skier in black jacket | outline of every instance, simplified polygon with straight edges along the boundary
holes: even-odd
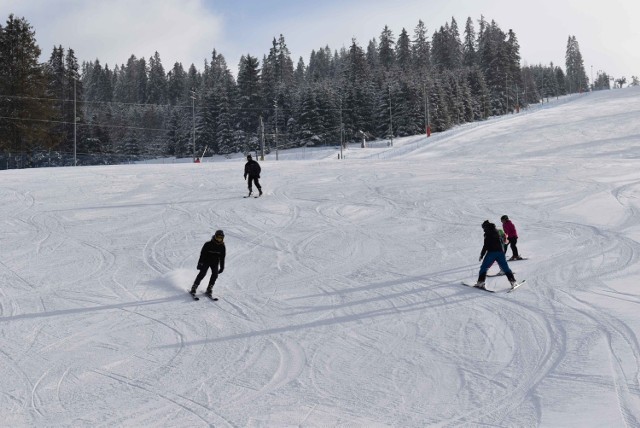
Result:
[[[482,224],[484,232],[484,244],[479,259],[482,263],[480,268],[478,280],[475,286],[484,289],[487,271],[496,260],[502,271],[506,274],[512,288],[516,285],[516,280],[512,272],[507,263],[504,251],[503,243],[495,224],[491,223],[486,219]]]
[[[261,186],[259,182],[261,168],[257,161],[253,160],[250,154],[247,157],[247,162],[244,169],[244,177],[246,180],[249,176],[248,183],[249,197],[252,193],[252,182],[255,182],[256,187],[259,192],[259,196],[263,195],[262,194]]]
[[[194,296],[201,281],[206,275],[210,267],[212,272],[206,292],[207,295],[211,296],[212,289],[219,274],[224,271],[225,264],[226,248],[224,242],[224,232],[221,230],[217,230],[210,241],[207,242],[203,245],[197,267],[199,271],[190,292]]]

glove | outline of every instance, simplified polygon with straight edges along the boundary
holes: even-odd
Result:
[[[220,274],[221,273],[224,271],[224,268],[220,268],[218,273]]]
[[[482,255],[479,257],[479,261],[482,261],[483,260],[483,256]]]
[[[197,270],[202,270],[204,266],[203,264],[199,262],[197,265]]]
[[[247,175],[245,173],[244,178],[246,180]]]

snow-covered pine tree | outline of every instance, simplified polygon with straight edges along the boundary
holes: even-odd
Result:
[[[167,100],[168,104],[174,106],[183,103],[187,104],[187,84],[186,73],[181,63],[176,62],[171,70],[167,74]]]
[[[12,13],[6,22],[5,26],[0,26],[0,82],[0,94],[12,95],[11,102],[0,102],[0,116],[8,119],[0,121],[0,151],[7,153],[12,153],[12,158],[9,166],[22,168],[33,166],[31,154],[48,141],[50,123],[43,121],[34,121],[33,118],[46,118],[55,116],[51,103],[41,99],[46,90],[46,82],[42,67],[38,62],[41,51],[36,43],[34,30],[25,18],[15,18]]]
[[[243,152],[257,149],[259,140],[259,122],[262,111],[263,101],[261,98],[259,59],[248,54],[242,56],[239,63],[237,83],[238,97],[238,106],[236,114],[236,124],[237,128],[240,133],[239,137],[243,142]]]
[[[516,108],[516,104],[522,104],[520,89],[522,85],[520,69],[520,49],[517,37],[514,31],[510,29],[507,34],[507,39],[505,42],[506,70],[507,70],[505,83],[507,98],[507,112],[513,112]]]
[[[146,98],[145,102],[151,104],[167,104],[167,78],[158,52],[156,51],[154,55],[149,59],[147,87],[146,94]]]
[[[507,90],[509,83],[510,64],[509,59],[509,49],[506,40],[506,35],[493,20],[489,25],[483,25],[484,31],[481,32],[478,42],[478,52],[480,68],[483,72],[490,95],[489,103],[490,109],[490,115],[497,115],[506,114],[509,100]]]
[[[373,90],[367,58],[363,50],[357,43],[355,39],[352,39],[352,43],[348,50],[344,54],[344,61],[342,85],[339,91],[340,95],[339,105],[342,112],[343,123],[346,141],[351,140],[359,131],[374,132],[376,120],[374,116],[374,109],[375,91]]]
[[[412,62],[411,42],[407,31],[403,28],[398,38],[396,45],[395,55],[396,59],[396,64],[399,69],[403,72],[408,72],[411,66]]]
[[[579,44],[575,36],[570,35],[568,38],[565,58],[566,62],[566,80],[569,93],[576,93],[586,91],[588,87],[588,81],[584,67],[583,59],[580,51]]]
[[[431,45],[427,36],[427,30],[423,21],[420,19],[414,31],[414,39],[411,47],[412,49],[412,56],[414,68],[419,76],[421,81],[424,82],[427,73],[431,65],[430,60],[430,55]]]
[[[78,61],[72,48],[68,48],[65,56],[64,79],[65,106],[63,119],[66,124],[66,140],[69,146],[73,139],[74,129],[70,124],[74,122],[74,113],[77,122],[81,124],[84,122],[84,110],[81,103],[84,99],[84,90],[79,71],[79,66]],[[81,142],[86,138],[86,127],[82,126],[76,126],[76,141]],[[73,105],[74,97],[76,104],[76,110],[74,112]],[[111,82],[109,87],[113,88]],[[113,74],[111,78],[113,82]]]
[[[462,62],[465,67],[472,67],[477,65],[477,46],[476,48],[477,38],[472,20],[469,16],[465,26],[464,37],[464,41],[462,45]]]
[[[563,70],[559,67],[555,67],[553,70],[555,77],[557,96],[567,95],[567,88],[565,83],[566,81],[566,76]]]
[[[378,47],[378,56],[380,63],[381,67],[386,71],[390,70],[394,66],[396,62],[396,57],[394,45],[395,45],[395,40],[392,32],[386,24],[380,35]]]
[[[73,152],[73,140],[69,141],[66,138],[67,123],[65,125],[66,109],[73,110],[73,104],[68,106],[65,82],[65,74],[64,51],[61,45],[58,47],[54,46],[53,51],[46,65],[45,70],[47,81],[46,97],[51,99],[51,106],[55,113],[50,119],[55,122],[51,127],[51,147],[61,151]],[[73,117],[71,117],[71,123],[73,123]],[[71,102],[74,102],[72,97]]]

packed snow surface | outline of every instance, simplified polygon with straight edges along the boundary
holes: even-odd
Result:
[[[0,171],[0,426],[128,426],[215,427],[346,426],[639,427],[640,418],[640,88],[630,88],[569,97],[529,111],[459,127],[430,137],[409,137],[367,148],[353,145],[339,161],[337,148],[274,152],[261,162],[264,197],[245,199],[244,159],[207,158],[202,164],[183,163]],[[493,294],[461,285],[461,281],[476,281],[483,238],[481,224],[486,218],[497,224],[506,213],[518,228],[520,252],[530,259],[511,263],[517,278],[528,282],[510,294],[506,277],[488,278]],[[187,293],[195,277],[200,249],[217,228],[226,231],[227,263],[213,290],[221,301],[193,301]]]

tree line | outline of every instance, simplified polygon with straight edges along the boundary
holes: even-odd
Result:
[[[235,78],[222,54],[214,49],[201,70],[192,64],[187,69],[177,61],[167,72],[157,51],[147,59],[133,55],[125,63],[111,68],[97,59],[79,64],[72,48],[54,47],[48,62],[42,64],[34,30],[25,18],[11,16],[0,30],[0,168],[31,167],[45,163],[56,165],[110,163],[130,159],[171,156],[182,157],[200,156],[206,149],[210,155],[254,151],[264,142],[267,150],[304,146],[335,145],[366,139],[384,139],[424,133],[429,126],[433,132],[444,131],[455,125],[510,113],[547,98],[588,90],[588,81],[576,37],[568,37],[565,71],[554,65],[521,66],[518,40],[514,30],[503,31],[495,21],[467,19],[462,34],[454,17],[429,36],[425,24],[420,20],[410,34],[404,27],[397,36],[387,26],[364,46],[354,39],[349,46],[335,51],[326,46],[311,51],[307,65],[301,57],[294,63],[283,35],[273,39],[270,50],[260,59],[249,54],[241,56]],[[597,76],[604,89],[605,76]]]

